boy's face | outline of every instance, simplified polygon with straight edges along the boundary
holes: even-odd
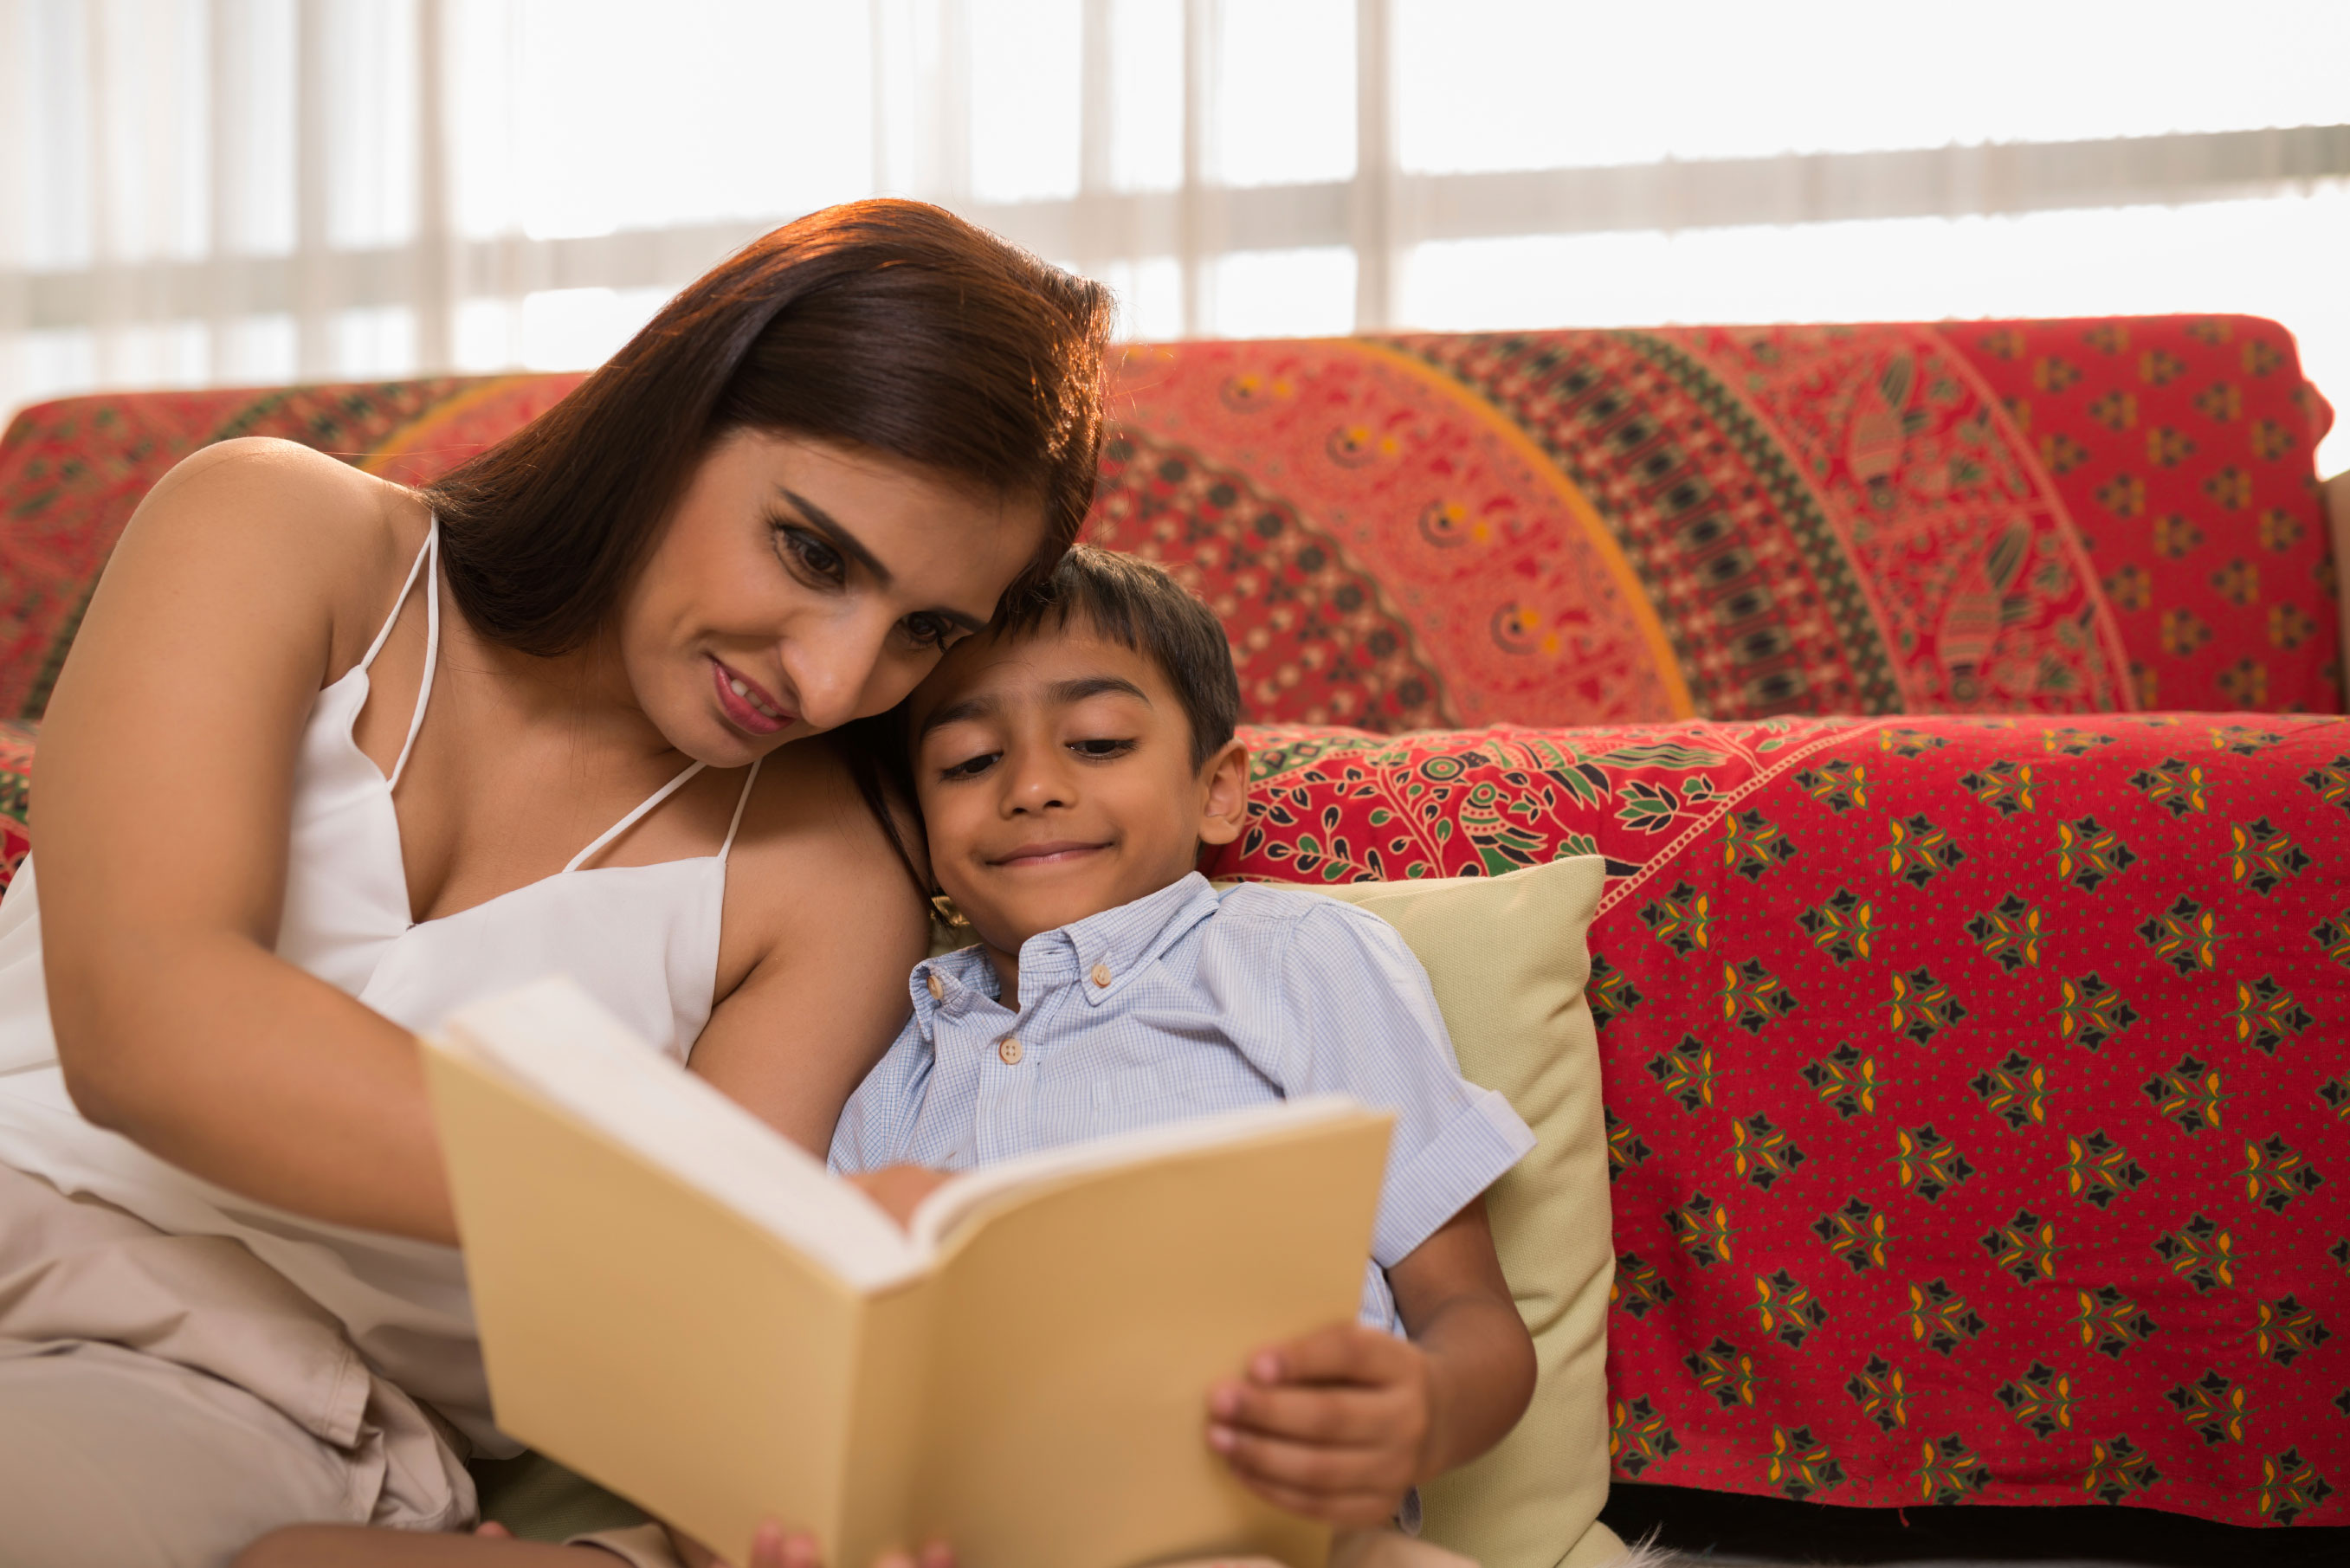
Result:
[[[912,703],[915,780],[935,876],[985,944],[1012,958],[1027,938],[1142,898],[1173,884],[1194,868],[1200,843],[1230,843],[1245,824],[1246,753],[1235,740],[1194,770],[1188,718],[1171,685],[1149,656],[1095,636],[1080,618],[1059,628],[1047,624],[1008,644],[983,633],[957,645],[916,691]]]

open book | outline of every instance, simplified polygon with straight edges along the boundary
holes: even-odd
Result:
[[[963,1174],[931,1193],[904,1231],[861,1192],[723,1096],[634,1038],[569,981],[553,979],[458,1012],[424,1052],[499,1426],[741,1562],[763,1517],[815,1531],[835,1568],[860,1568],[879,1550],[945,1536],[966,1568],[1109,1568],[1209,1552],[1260,1552],[1299,1566],[1323,1562],[1325,1532],[1258,1501],[1204,1443],[1206,1389],[1256,1348],[1356,1314],[1391,1120],[1342,1097],[1305,1098],[1052,1150]]]

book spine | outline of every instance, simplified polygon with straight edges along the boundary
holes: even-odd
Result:
[[[935,1306],[941,1293],[936,1275],[927,1273],[914,1282],[866,1299],[852,1352],[856,1364],[840,1502],[838,1543],[823,1542],[830,1561],[847,1563],[869,1563],[886,1550],[916,1550],[933,1521],[918,1517],[914,1486],[929,1409]]]

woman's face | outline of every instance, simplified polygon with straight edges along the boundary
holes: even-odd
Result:
[[[721,438],[694,472],[647,563],[622,600],[619,624],[620,661],[636,701],[670,743],[721,769],[743,764],[789,742],[894,706],[936,663],[946,647],[985,625],[1001,593],[1040,546],[1045,526],[1040,500],[992,495],[890,457],[808,438],[742,430]]]

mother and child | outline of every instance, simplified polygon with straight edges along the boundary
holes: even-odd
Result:
[[[817,213],[769,234],[698,280],[555,410],[437,483],[411,491],[284,442],[224,441],[180,463],[142,502],[92,599],[43,725],[31,860],[0,905],[0,1534],[19,1568],[257,1565],[707,1560],[653,1528],[564,1548],[478,1533],[467,1459],[513,1451],[493,1423],[414,1035],[475,999],[561,971],[630,1026],[902,1213],[944,1172],[1069,1140],[1298,1094],[1341,1090],[1398,1116],[1358,1321],[1262,1350],[1201,1397],[1201,1438],[1274,1504],[1353,1528],[1412,1523],[1416,1487],[1499,1441],[1531,1395],[1534,1359],[1494,1255],[1480,1195],[1533,1141],[1506,1103],[1461,1081],[1424,974],[1377,918],[1305,892],[1209,887],[1194,865],[1244,825],[1248,773],[1230,652],[1213,616],[1154,566],[1071,545],[1091,497],[1104,420],[1107,294],[931,207],[871,201]],[[926,961],[931,890],[976,943]],[[759,1542],[761,1563],[814,1564],[821,1544],[775,1530]],[[1380,1529],[1357,1552],[1445,1555]]]

